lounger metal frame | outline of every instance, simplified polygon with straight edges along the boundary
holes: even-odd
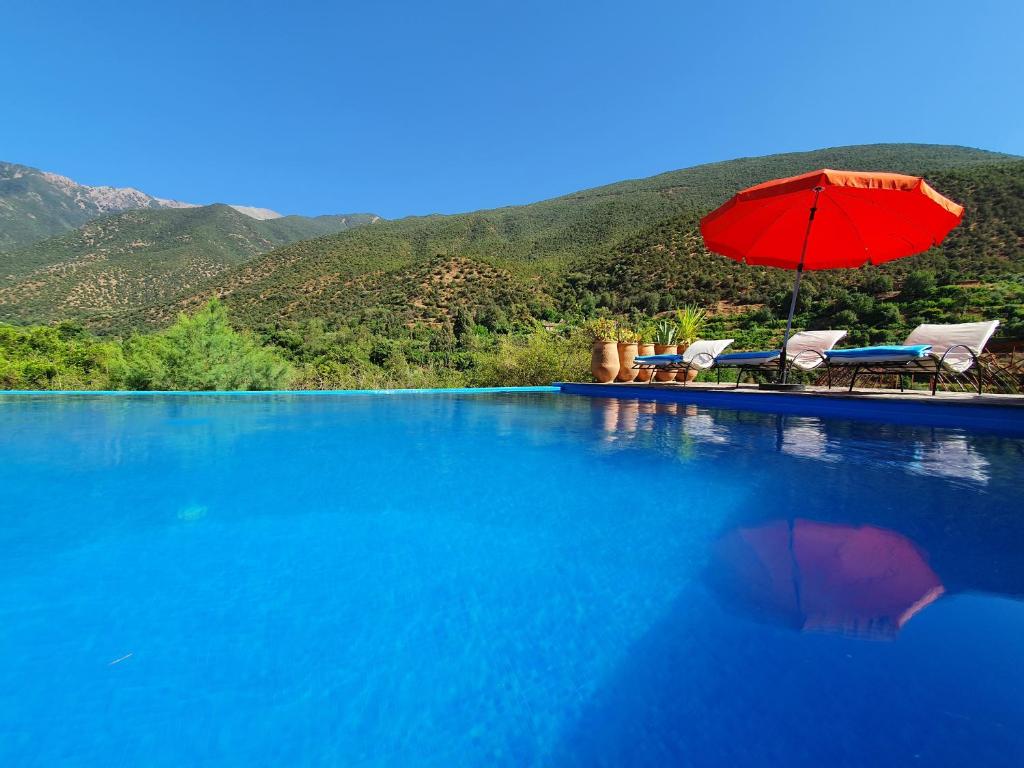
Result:
[[[931,377],[931,394],[935,396],[939,378],[942,373],[948,373],[970,379],[967,374],[973,366],[977,371],[976,382],[977,394],[983,394],[983,370],[978,356],[971,347],[963,344],[951,345],[938,359],[931,355],[902,362],[850,364],[834,365],[838,368],[854,368],[848,391],[852,392],[859,375],[897,375],[900,392],[905,391],[903,376],[905,375]],[[961,372],[945,367],[945,361],[950,352],[957,349],[965,350],[971,355],[972,365]],[[826,358],[826,370],[828,374],[828,388],[832,386],[831,368],[834,364]]]
[[[646,363],[639,361],[635,361],[631,369],[640,370],[648,369],[652,370],[652,375],[647,382],[649,384],[655,381],[654,372],[661,371],[683,371],[687,373],[692,369],[700,371],[709,370],[713,367],[715,358],[709,353],[705,352],[699,352],[693,356],[691,360],[683,362],[661,363]],[[700,360],[706,360],[712,364],[705,368],[697,368],[692,364]],[[689,382],[684,378],[682,382],[684,386]]]
[[[718,383],[721,383],[721,369],[726,368],[738,368],[737,380],[734,388],[739,389],[743,372],[752,373],[759,371],[778,370],[778,362],[776,358],[772,358],[770,363],[763,363],[758,365],[714,365],[718,375]],[[820,351],[812,349],[804,349],[792,357],[787,363],[787,367],[792,367],[796,360],[806,353],[817,356],[820,360],[814,367],[807,369],[801,368],[797,370],[808,372],[814,370],[825,364],[829,387],[831,387],[831,372],[828,366],[828,360]]]

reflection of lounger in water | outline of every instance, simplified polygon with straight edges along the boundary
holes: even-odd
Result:
[[[810,417],[778,416],[781,420],[779,448],[785,454],[802,458],[808,458],[826,461],[836,461],[839,456],[828,453],[828,442],[823,423],[819,418]]]
[[[919,550],[910,540],[896,532],[872,526],[845,526],[798,519],[794,521],[779,520],[759,526],[733,529],[716,544],[707,580],[728,603],[739,606],[757,618],[787,625],[803,631],[831,632],[874,639],[892,639],[913,616],[944,593],[944,587]]]
[[[713,417],[707,413],[694,410],[694,414],[687,412],[682,422],[682,428],[685,434],[689,436],[705,442],[721,444],[729,442],[729,433],[726,428],[716,424]]]
[[[947,434],[940,440],[928,443],[915,443],[915,457],[907,466],[907,470],[926,476],[935,476],[972,483],[987,484],[990,476],[990,463],[983,455],[974,450],[964,435]]]

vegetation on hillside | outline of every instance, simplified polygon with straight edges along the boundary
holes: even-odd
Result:
[[[589,318],[612,318],[631,327],[648,327],[687,304],[709,311],[705,335],[735,337],[734,349],[769,348],[780,342],[793,273],[745,266],[705,251],[696,225],[701,214],[739,188],[769,178],[824,166],[876,168],[923,173],[938,190],[966,206],[965,220],[938,249],[879,267],[811,273],[805,277],[797,310],[797,328],[845,328],[849,344],[901,341],[917,323],[999,319],[1001,336],[1024,335],[1024,164],[971,149],[909,145],[881,145],[732,161],[604,187],[532,205],[452,216],[433,216],[385,222],[283,247],[225,271],[167,301],[82,316],[90,330],[111,338],[135,336],[125,343],[88,340],[93,345],[113,344],[121,355],[146,347],[143,334],[165,328],[183,313],[206,312],[210,296],[221,296],[234,322],[289,363],[290,386],[328,388],[523,384],[584,376],[587,344],[580,329]]]
[[[791,272],[748,267],[705,251],[697,226],[700,215],[743,183],[754,183],[773,173],[799,172],[822,164],[874,166],[875,146],[822,153],[745,160],[692,169],[527,206],[453,216],[404,219],[280,248],[222,276],[200,290],[169,302],[92,320],[91,326],[102,333],[161,327],[183,310],[194,310],[212,294],[223,296],[239,322],[259,331],[302,324],[315,317],[331,328],[368,324],[383,334],[419,323],[436,326],[452,319],[458,307],[483,316],[480,323],[498,331],[571,316],[656,314],[693,302],[709,309],[714,317],[776,314],[778,299],[790,290]],[[881,267],[808,274],[801,321],[818,327],[838,316],[858,338],[877,338],[879,328],[903,335],[916,318],[936,312],[900,290],[911,273],[931,272],[935,275],[934,302],[941,310],[941,289],[978,282],[993,289],[960,312],[945,311],[946,319],[994,311],[1005,321],[1005,333],[1019,333],[1010,305],[999,303],[1009,288],[997,286],[1024,270],[1024,162],[995,162],[986,153],[947,151],[950,169],[927,174],[933,185],[968,208],[964,222],[938,250]],[[930,156],[912,147],[909,156],[932,166],[941,162],[936,148]],[[883,167],[923,172],[906,162]]]
[[[366,214],[310,218],[293,216],[259,221],[222,204],[194,208],[132,211],[101,217],[71,232],[47,239],[0,257],[0,320],[15,322],[41,322],[52,318],[96,320],[129,309],[167,300],[181,292],[194,290],[227,270],[283,244],[338,232],[371,222],[375,217]]]

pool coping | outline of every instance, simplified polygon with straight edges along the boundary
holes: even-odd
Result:
[[[976,429],[1024,435],[1024,397],[1005,395],[937,395],[880,391],[858,392],[809,390],[802,392],[782,393],[730,386],[692,384],[688,385],[608,384],[560,382],[558,386],[563,393],[583,396],[639,399],[742,410],[955,428]]]

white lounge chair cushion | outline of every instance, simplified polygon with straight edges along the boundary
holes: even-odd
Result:
[[[711,367],[715,359],[735,340],[731,339],[724,339],[720,340],[698,340],[689,345],[682,355],[683,361],[691,369],[698,369],[703,370]]]
[[[932,346],[931,355],[937,361],[950,349],[959,345],[967,346],[976,355],[980,355],[985,345],[998,326],[998,321],[953,324],[921,324],[907,337],[905,345],[927,344]],[[972,366],[974,362],[971,353],[961,347],[952,349],[945,358],[944,365],[951,370],[961,374]]]

